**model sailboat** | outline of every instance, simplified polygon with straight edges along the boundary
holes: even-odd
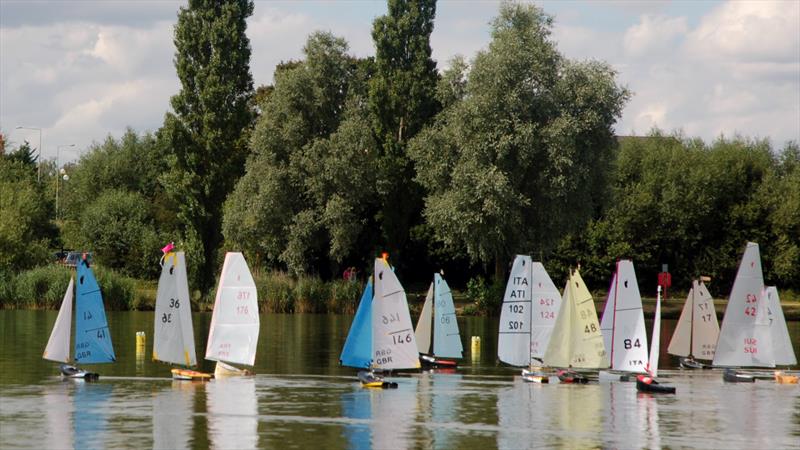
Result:
[[[375,260],[373,277],[367,284],[343,348],[340,358],[341,365],[361,369],[358,375],[363,387],[397,387],[396,383],[384,382],[383,378],[375,374],[375,370],[385,371],[397,369],[416,369],[420,368],[416,339],[408,309],[406,295],[403,288],[386,259],[380,258]]]
[[[225,258],[216,295],[206,352],[205,359],[216,361],[215,377],[234,375],[252,375],[251,371],[238,368],[230,364],[254,365],[260,325],[259,319],[256,286],[243,254],[238,252],[228,252]]]
[[[617,263],[600,325],[606,350],[610,352],[611,371],[627,373],[644,373],[646,363],[648,359],[646,332],[641,297],[633,264],[631,260],[621,260]],[[608,372],[600,372],[600,380],[619,380],[628,381],[628,375],[612,374]]]
[[[712,297],[702,280],[695,280],[689,293],[667,350],[669,354],[679,356],[681,367],[690,369],[708,367],[696,360],[713,360],[717,341],[720,331]]]
[[[65,377],[95,380],[100,375],[77,368],[77,363],[89,364],[110,363],[116,360],[104,308],[100,288],[85,256],[77,264],[77,286],[71,278],[55,323],[43,355],[44,359],[61,362],[61,373]],[[70,347],[73,298],[76,298],[75,319],[74,365],[70,365]]]
[[[452,295],[449,286],[440,274],[434,274],[434,279],[429,288],[424,305],[415,330],[415,336],[420,352],[420,361],[424,366],[444,368],[456,368],[456,361],[451,360],[462,358],[463,347],[461,342]]]
[[[658,393],[675,393],[676,389],[674,387],[661,384],[656,380],[658,373],[658,361],[660,354],[660,339],[661,317],[661,286],[658,286],[656,307],[653,326],[650,354],[648,362],[646,367],[647,375],[637,375],[637,390],[641,392]]]
[[[713,361],[714,366],[735,367],[776,367],[775,349],[783,345],[781,339],[788,339],[788,334],[783,338],[778,338],[778,342],[774,342],[770,322],[774,322],[774,317],[770,317],[770,312],[768,304],[769,298],[765,290],[758,244],[748,243],[735,279],[721,328]]]
[[[565,287],[561,307],[546,350],[543,359],[544,364],[548,366],[569,369],[579,368],[592,369],[609,368],[608,356],[606,352],[592,297],[577,269],[572,271]],[[569,370],[559,372],[559,378],[564,382],[586,382],[585,378],[573,371]]]
[[[164,253],[161,262],[162,271],[159,280],[155,309],[153,356],[153,360],[190,367],[197,365],[190,301],[184,252],[174,252],[174,245],[170,244],[162,249]],[[174,368],[171,372],[174,379],[189,380],[207,380],[211,378],[209,374],[183,368]]]
[[[530,256],[517,255],[514,261],[505,292],[501,313],[498,340],[498,357],[502,362],[514,366],[530,366],[530,370],[523,370],[523,378],[528,381],[539,382],[547,382],[547,377],[537,371],[534,367],[540,364],[547,348],[561,305],[561,295],[544,268],[540,262],[532,262]]]

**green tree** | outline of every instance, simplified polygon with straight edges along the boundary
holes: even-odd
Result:
[[[174,36],[176,70],[182,86],[180,92],[170,100],[174,113],[167,113],[158,137],[168,155],[169,171],[161,178],[166,190],[175,202],[182,235],[182,245],[192,263],[190,273],[195,284],[203,292],[212,286],[217,265],[217,254],[222,238],[222,204],[243,172],[247,151],[246,145],[253,116],[250,100],[253,93],[253,83],[249,67],[251,51],[246,33],[246,19],[254,12],[251,0],[190,0],[187,7],[180,8]]]
[[[373,127],[382,151],[379,167],[378,190],[382,200],[380,221],[385,245],[395,253],[406,246],[410,229],[420,218],[422,191],[413,180],[414,174],[413,165],[407,154],[407,144],[440,109],[436,94],[438,75],[435,62],[431,58],[430,36],[433,31],[436,8],[436,0],[388,0],[388,14],[377,18],[373,24],[372,36],[376,47],[375,74],[370,80],[369,93],[369,103],[373,118]]]
[[[346,99],[356,90],[363,91],[369,61],[358,61],[347,55],[347,42],[329,33],[317,32],[310,35],[304,48],[305,60],[280,65],[275,72],[275,86],[262,104],[262,113],[255,127],[251,144],[252,156],[247,164],[247,171],[225,204],[224,232],[227,246],[238,246],[255,254],[257,259],[271,266],[284,265],[295,272],[303,272],[315,266],[319,259],[325,257],[327,240],[319,207],[320,193],[310,192],[325,181],[319,178],[328,170],[317,171],[331,148],[315,142],[327,138],[337,130],[345,115]]]
[[[156,277],[161,270],[157,263],[161,254],[160,248],[168,237],[160,233],[150,212],[150,200],[139,193],[122,190],[109,189],[104,191],[82,212],[77,235],[79,240],[75,242],[75,248],[91,249],[96,260],[105,266],[113,268],[130,275],[146,278]]]
[[[518,252],[546,253],[553,249],[562,235],[584,223],[601,202],[604,178],[615,143],[612,127],[630,93],[615,83],[615,71],[601,62],[574,63],[562,57],[550,39],[552,19],[535,6],[504,3],[492,24],[492,40],[487,51],[478,52],[467,79],[466,94],[437,117],[433,124],[418,135],[410,144],[410,153],[416,164],[417,179],[427,190],[424,214],[436,237],[452,248],[462,247],[474,262],[495,263],[495,275],[501,277],[511,255]]]
[[[36,169],[36,165],[38,158],[35,154],[35,150],[31,147],[28,141],[24,141],[22,145],[21,145],[14,151],[5,156],[8,159],[12,161],[17,161],[21,163],[25,166]]]
[[[19,161],[0,158],[0,273],[10,273],[22,271],[48,261],[48,249],[56,235],[56,231],[51,221],[53,206],[44,194],[41,185],[36,182],[36,172],[30,170],[29,166]]]

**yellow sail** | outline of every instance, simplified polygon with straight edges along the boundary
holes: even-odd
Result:
[[[592,296],[579,274],[578,270],[574,270],[571,274],[564,290],[564,296],[559,314],[556,321],[547,350],[542,361],[547,365],[553,367],[594,368],[608,368],[609,364]]]

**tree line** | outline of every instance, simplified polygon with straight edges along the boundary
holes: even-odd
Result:
[[[711,285],[727,294],[746,241],[760,242],[767,281],[788,288],[800,288],[800,178],[797,142],[776,150],[768,140],[721,137],[712,143],[655,130],[645,137],[618,138],[612,129],[632,93],[617,81],[617,71],[602,61],[573,61],[561,54],[551,36],[553,18],[536,6],[503,2],[491,24],[491,43],[471,58],[456,57],[441,71],[431,56],[430,40],[437,6],[434,0],[388,0],[388,13],[373,21],[374,58],[350,56],[347,40],[324,31],[309,35],[301,59],[276,66],[272,85],[254,88],[249,63],[251,52],[245,25],[255,6],[251,0],[191,0],[179,12],[174,34],[176,71],[181,85],[161,128],[153,133],[132,130],[94,145],[67,169],[70,181],[61,180],[52,161],[45,164],[40,184],[30,149],[5,152],[0,165],[0,272],[14,273],[48,262],[48,249],[67,248],[92,250],[99,263],[136,278],[155,279],[160,246],[171,240],[188,253],[191,284],[205,293],[212,288],[225,250],[242,250],[253,267],[332,279],[351,266],[367,275],[372,258],[386,251],[404,280],[425,284],[431,272],[444,269],[452,285],[463,286],[470,277],[492,277],[501,284],[514,254],[529,254],[544,262],[555,281],[564,278],[569,267],[581,264],[586,281],[597,288],[607,285],[616,258],[632,258],[645,288],[655,285],[655,274],[667,263],[677,286],[688,286],[692,277],[710,275],[720,282]],[[55,217],[53,185],[62,189]]]

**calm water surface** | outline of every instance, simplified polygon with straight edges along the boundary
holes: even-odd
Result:
[[[360,388],[351,369],[338,367],[338,358],[352,317],[333,315],[262,315],[255,377],[219,380],[206,383],[174,382],[169,378],[169,366],[151,361],[153,312],[111,312],[109,320],[118,363],[88,367],[101,373],[100,382],[60,381],[57,364],[40,359],[57,311],[0,311],[0,448],[255,448],[479,448],[647,448],[670,447],[740,448],[800,448],[800,386],[761,381],[749,385],[723,383],[720,372],[712,370],[690,372],[677,370],[666,349],[675,321],[662,323],[661,367],[669,383],[677,387],[677,396],[654,396],[636,393],[635,383],[592,384],[583,386],[526,384],[521,381],[518,370],[495,364],[497,319],[460,318],[465,358],[457,373],[426,373],[397,376],[397,390],[372,390]],[[202,358],[211,314],[194,314],[198,356]],[[147,355],[136,356],[135,331],[147,332]],[[482,337],[482,353],[472,359],[469,336]],[[800,348],[800,322],[789,323],[796,351]],[[203,361],[201,369],[213,371],[213,364]]]

